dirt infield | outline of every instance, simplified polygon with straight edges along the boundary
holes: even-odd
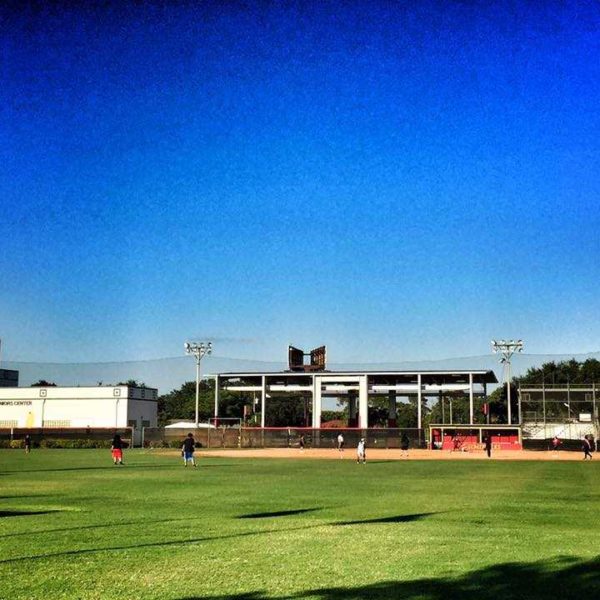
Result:
[[[407,458],[403,457],[401,451],[396,449],[367,449],[367,460],[474,460],[519,460],[542,461],[582,461],[582,452],[561,452],[557,455],[550,451],[493,451],[491,459],[487,459],[485,452],[476,450],[467,452],[432,450],[410,450]],[[302,452],[297,448],[266,448],[264,449],[219,449],[201,450],[196,453],[199,457],[258,458],[329,459],[340,459],[340,453],[335,449],[306,449]],[[346,449],[343,453],[343,460],[356,460],[356,453],[354,449]]]

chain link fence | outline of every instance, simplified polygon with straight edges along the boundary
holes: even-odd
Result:
[[[134,433],[134,428],[0,428],[0,448],[19,448],[24,447],[25,436],[29,435],[33,448],[110,448],[114,435],[119,434],[126,447],[133,447]]]
[[[552,440],[555,436],[560,439],[562,450],[581,450],[583,437],[598,439],[600,432],[600,391],[597,384],[528,384],[519,387],[519,395],[521,412],[523,445],[525,449],[547,450],[552,448]]]
[[[384,449],[399,448],[404,434],[411,448],[426,448],[425,429],[343,429],[323,428],[319,429],[305,428],[240,428],[236,427],[200,428],[192,428],[186,429],[154,428],[144,428],[142,433],[143,447],[180,447],[188,433],[192,433],[199,447],[210,448],[284,448],[299,447],[301,436],[304,436],[305,448],[333,448],[337,446],[338,434],[343,434],[345,446],[354,448],[362,437],[366,440],[367,447]]]

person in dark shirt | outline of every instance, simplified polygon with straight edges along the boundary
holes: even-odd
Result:
[[[402,432],[400,439],[400,443],[401,455],[404,458],[408,458],[408,451],[410,442],[408,437],[405,432]]]
[[[111,443],[111,447],[113,462],[116,465],[123,465],[123,443],[121,439],[119,434],[115,434]]]
[[[591,453],[592,449],[592,443],[588,435],[587,435],[585,436],[584,436],[582,448],[584,453],[584,460],[588,459],[588,457],[591,461],[593,457]]]
[[[484,445],[488,458],[492,457],[491,456],[492,446],[492,440],[491,435],[487,434],[485,438],[484,439]]]
[[[192,433],[189,433],[185,439],[182,446],[182,454],[184,461],[184,466],[187,467],[190,461],[195,468],[197,465],[194,457],[195,445],[195,441]]]
[[[28,433],[25,437],[24,442],[24,446],[26,454],[29,454],[31,450],[32,444],[31,438],[29,434]]]

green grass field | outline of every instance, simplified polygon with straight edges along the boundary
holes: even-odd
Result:
[[[111,598],[210,599],[315,598],[333,600],[367,598],[447,599],[452,598],[597,598],[600,591],[600,459],[591,463],[462,461],[372,462],[364,466],[348,460],[298,460],[205,458],[197,469],[183,468],[177,456],[141,451],[127,452],[125,467],[113,467],[107,450],[50,450],[25,453],[0,450],[0,598]]]

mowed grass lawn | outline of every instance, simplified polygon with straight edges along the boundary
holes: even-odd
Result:
[[[114,468],[107,450],[38,450],[27,456],[21,451],[0,450],[0,598],[158,598],[162,599],[223,598],[254,600],[265,598],[316,598],[329,600],[367,598],[447,599],[452,598],[597,598],[600,588],[600,459],[587,463],[563,462],[423,461],[354,463],[349,452],[346,460],[292,460],[228,458],[203,458],[198,469],[183,468],[178,455],[138,451],[125,452],[126,466]]]

